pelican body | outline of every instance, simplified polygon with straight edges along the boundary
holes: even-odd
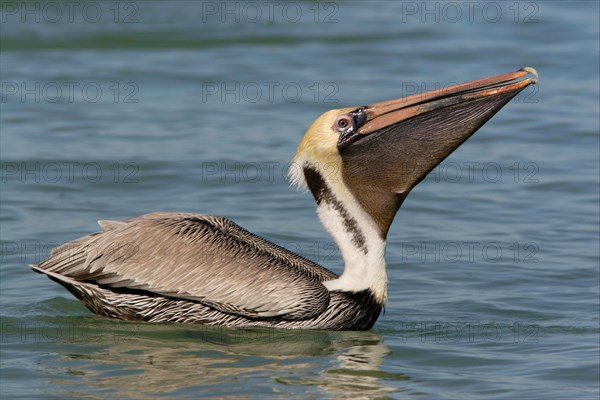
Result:
[[[310,190],[316,201],[318,216],[339,247],[344,263],[344,271],[340,276],[313,262],[249,232],[224,217],[188,213],[162,212],[143,215],[126,221],[99,221],[102,230],[55,248],[48,259],[30,267],[64,286],[94,313],[123,320],[186,323],[235,327],[267,327],[348,330],[367,330],[373,326],[387,300],[386,236],[396,213],[411,189],[524,88],[537,82],[537,75],[531,67],[517,71],[394,100],[328,111],[312,123],[301,142],[293,162],[301,173],[291,176],[292,183]]]

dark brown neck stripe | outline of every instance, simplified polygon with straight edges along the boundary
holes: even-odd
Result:
[[[352,243],[360,249],[366,254],[368,253],[365,237],[357,221],[347,210],[341,202],[337,199],[335,195],[329,187],[320,172],[311,166],[304,166],[303,171],[307,184],[315,199],[318,205],[324,202],[334,208],[339,214],[343,220],[345,228],[352,236]]]

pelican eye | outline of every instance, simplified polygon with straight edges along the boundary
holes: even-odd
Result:
[[[351,119],[347,116],[343,116],[338,119],[337,124],[336,124],[339,129],[344,130],[348,128],[352,123]]]

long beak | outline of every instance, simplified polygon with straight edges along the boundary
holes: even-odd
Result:
[[[532,68],[524,68],[517,71],[400,99],[376,103],[358,109],[355,113],[366,121],[354,132],[339,137],[338,146],[342,160],[342,170],[344,181],[359,202],[380,228],[381,233],[384,238],[395,214],[410,191],[415,186],[432,170],[473,134],[516,95],[528,85],[537,83],[537,72]]]
[[[370,104],[366,107],[367,122],[356,132],[360,135],[366,135],[397,123],[434,110],[469,101],[504,93],[520,91],[531,84],[537,83],[538,74],[532,67],[525,67],[517,71],[455,85],[441,89],[413,95],[404,98]],[[525,79],[518,79],[531,75]]]

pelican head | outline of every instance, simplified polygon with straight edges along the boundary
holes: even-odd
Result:
[[[374,268],[365,264],[382,263],[382,255],[379,260],[363,260],[361,267],[354,268],[360,253],[384,253],[386,236],[397,211],[411,190],[431,171],[473,134],[516,95],[526,87],[537,82],[537,72],[532,68],[527,67],[517,71],[394,100],[328,111],[319,117],[309,128],[300,144],[294,160],[297,171],[303,171],[292,178],[296,183],[309,189],[317,201],[320,218],[340,247],[346,266],[345,272],[337,281],[350,274],[349,270],[362,271],[355,274],[354,280],[364,279],[364,273]],[[331,284],[332,287],[343,288],[358,284],[347,279],[345,283]],[[381,245],[375,244],[371,236],[378,236]]]

